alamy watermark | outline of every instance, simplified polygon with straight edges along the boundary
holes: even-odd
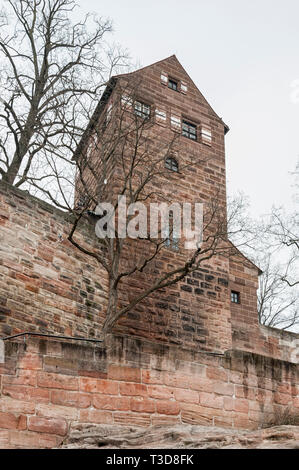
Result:
[[[5,348],[4,341],[2,340],[0,340],[0,364],[5,362]]]
[[[163,239],[184,240],[184,249],[195,250],[201,247],[203,235],[203,203],[174,203],[170,204],[164,203],[153,203],[145,204],[139,201],[128,205],[126,196],[122,195],[118,197],[117,211],[111,203],[105,202],[101,203],[96,207],[95,214],[99,216],[95,229],[96,235],[100,238],[120,238],[145,239],[150,237],[152,239]]]

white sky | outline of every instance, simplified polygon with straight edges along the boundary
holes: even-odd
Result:
[[[299,0],[293,0],[177,0],[113,0],[109,2],[100,0],[79,0],[83,11],[93,11],[101,16],[112,18],[114,25],[114,40],[129,50],[133,60],[144,66],[175,54],[206,98],[231,129],[226,138],[227,177],[229,191],[242,190],[250,197],[253,214],[267,213],[273,204],[292,208],[293,180],[289,173],[294,170],[299,153],[299,53]],[[297,89],[297,104],[291,97]]]

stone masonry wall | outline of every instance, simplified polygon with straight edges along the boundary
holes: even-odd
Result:
[[[104,315],[107,294],[107,283],[104,270],[91,258],[84,255],[66,239],[72,226],[67,214],[46,203],[29,195],[28,193],[6,185],[0,181],[0,336],[5,336],[25,331],[51,332],[73,336],[95,337],[99,336]],[[92,226],[87,222],[76,231],[75,239],[89,247],[99,243],[94,234]]]
[[[170,425],[178,423],[198,424],[253,429],[260,427],[277,412],[289,407],[293,413],[299,413],[299,371],[297,365],[252,353],[232,351],[218,357],[209,355],[205,352],[189,351],[180,347],[160,345],[152,342],[124,337],[109,336],[105,348],[103,344],[70,343],[52,339],[30,338],[5,342],[5,363],[0,365],[0,448],[52,448],[60,445],[69,433],[70,428],[80,430],[80,424],[118,424],[147,427],[151,425]]]

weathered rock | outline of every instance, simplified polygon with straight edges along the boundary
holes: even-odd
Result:
[[[161,449],[173,448],[182,449],[186,448],[203,449],[214,449],[221,448],[232,449],[245,448],[253,449],[282,448],[299,449],[299,426],[278,426],[252,431],[193,425],[159,426],[153,426],[147,429],[127,426],[78,424],[73,426],[68,437],[60,447],[65,448],[93,448],[134,449]]]

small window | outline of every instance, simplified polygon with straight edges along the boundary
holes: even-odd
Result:
[[[231,302],[233,303],[240,304],[240,293],[236,291],[231,291]]]
[[[206,125],[201,128],[201,138],[203,143],[209,145],[211,145],[212,141],[212,134],[211,129],[210,127]]]
[[[135,114],[144,119],[148,119],[150,116],[150,105],[137,101],[136,101],[134,106],[135,112]]]
[[[197,130],[195,125],[189,122],[185,121],[183,121],[182,126],[182,135],[192,140],[197,140]]]
[[[165,246],[168,247],[169,247],[175,251],[179,251],[179,239],[177,238],[167,238],[165,241]]]
[[[127,108],[132,106],[133,102],[132,98],[129,96],[125,94],[123,94],[121,98],[121,104],[123,108]]]
[[[175,81],[171,79],[168,79],[168,87],[173,90],[177,91],[178,89],[178,82]]]
[[[167,157],[165,160],[165,168],[172,171],[177,172],[178,172],[178,164],[177,160],[172,157]]]
[[[171,114],[170,121],[172,129],[177,130],[175,131],[181,132],[181,120],[180,116]]]
[[[188,88],[186,82],[181,81],[181,92],[185,94],[187,93]]]
[[[160,122],[166,122],[167,117],[166,112],[166,110],[157,108],[155,110],[156,120]]]

